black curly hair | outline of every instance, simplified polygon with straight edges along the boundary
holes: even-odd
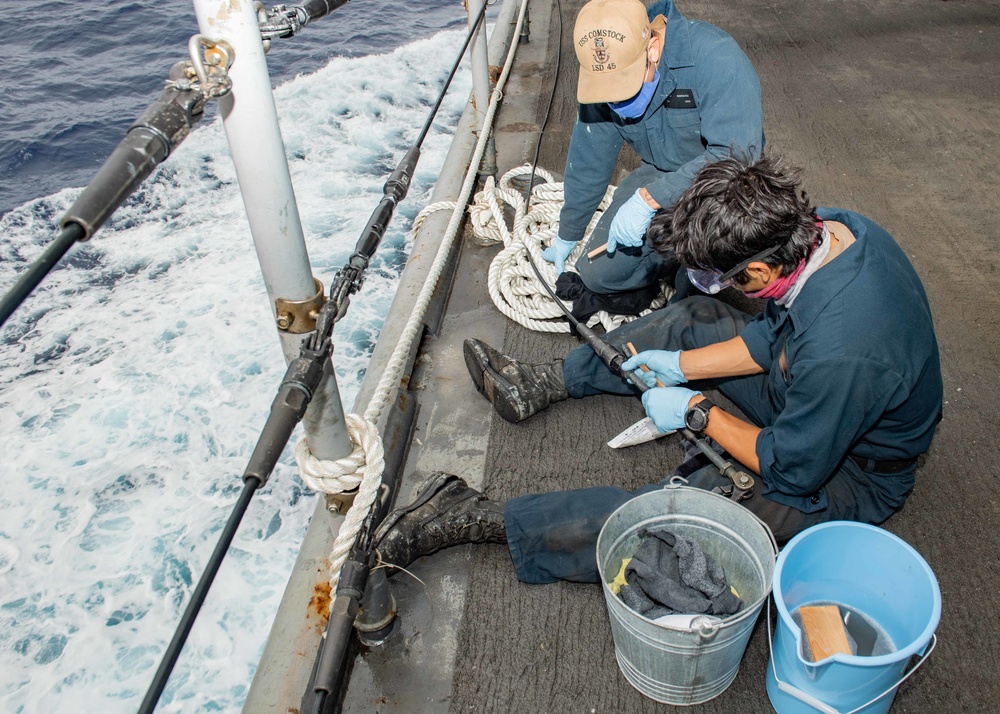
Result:
[[[801,187],[800,172],[773,155],[766,155],[756,159],[734,156],[707,165],[700,170],[689,187],[672,207],[658,211],[647,230],[647,238],[657,252],[669,258],[675,257],[684,267],[727,272],[753,256],[775,245],[781,246],[762,261],[772,267],[780,266],[784,275],[794,271],[819,240],[820,229],[816,223],[815,209]],[[749,278],[744,270],[732,278],[739,284],[745,283]]]

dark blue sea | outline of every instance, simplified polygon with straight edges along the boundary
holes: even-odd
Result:
[[[64,187],[85,185],[134,119],[159,94],[171,65],[186,58],[186,41],[198,30],[192,4],[181,0],[111,0],[104,2],[63,1],[32,3],[7,3],[0,18],[3,49],[0,55],[0,215],[30,199],[44,196]],[[396,3],[377,0],[354,0],[291,39],[277,41],[267,59],[275,86],[299,74],[313,72],[334,57],[357,57],[386,51],[442,30],[461,27],[466,21],[460,3],[442,0]]]
[[[135,712],[241,488],[240,478],[285,368],[222,125],[213,111],[90,241],[76,246],[0,330],[0,712]],[[56,236],[58,221],[142,110],[158,96],[171,65],[186,58],[188,37],[199,32],[192,7],[182,0],[7,3],[0,20],[0,292],[5,292]],[[346,262],[390,172],[416,137],[465,37],[463,5],[453,0],[417,0],[407,3],[354,0],[289,40],[276,40],[267,57],[295,195],[316,277],[328,287],[335,271]],[[289,447],[268,483],[254,498],[161,700],[159,712],[239,711],[317,498],[301,482]],[[427,202],[472,86],[467,70],[460,72],[426,140],[409,195],[399,208],[347,316],[337,324],[335,363],[344,403],[350,410],[409,250],[412,219]]]

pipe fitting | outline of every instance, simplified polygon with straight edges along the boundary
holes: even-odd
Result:
[[[280,331],[292,334],[304,334],[315,330],[319,313],[326,301],[323,284],[318,280],[314,278],[315,294],[306,300],[297,301],[275,298],[276,322],[277,326]]]

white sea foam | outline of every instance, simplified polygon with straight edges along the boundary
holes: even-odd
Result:
[[[3,328],[0,350],[0,512],[0,710],[14,712],[50,711],[66,706],[78,711],[131,712],[139,703],[240,490],[242,472],[285,369],[220,123],[195,131],[171,159],[90,243],[76,249]],[[462,32],[447,32],[381,56],[333,60],[326,68],[283,85],[275,92],[293,180],[316,274],[328,287],[334,271],[347,260],[391,170],[416,136],[462,42]],[[287,449],[280,465],[251,505],[161,701],[160,711],[237,711],[242,703],[315,500],[299,480]],[[468,72],[461,71],[426,142],[409,197],[401,206],[348,316],[337,327],[337,369],[345,404],[350,409],[406,252],[405,233],[418,209],[426,203],[469,91]],[[80,191],[69,189],[13,210],[0,221],[0,290],[6,290],[55,235],[55,221]]]

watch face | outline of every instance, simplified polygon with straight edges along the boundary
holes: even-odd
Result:
[[[685,421],[688,428],[696,432],[701,432],[706,428],[708,419],[706,412],[698,407],[701,405],[697,405],[686,412]]]

